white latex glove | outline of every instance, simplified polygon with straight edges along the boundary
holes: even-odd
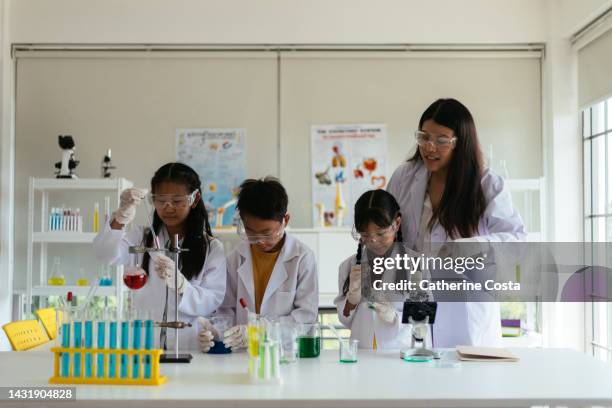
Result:
[[[237,325],[227,330],[224,334],[224,338],[223,342],[226,347],[231,347],[232,349],[247,348],[247,325]]]
[[[154,253],[156,254],[151,256],[153,260],[155,270],[161,279],[164,279],[169,289],[174,290],[175,288],[175,278],[174,280],[175,266],[174,261],[165,255],[158,253]],[[178,285],[178,290],[179,294],[182,294],[185,287],[185,283],[186,279],[183,274],[179,271],[177,283]]]
[[[198,340],[200,349],[203,353],[207,353],[214,344],[214,338],[220,338],[219,334],[212,324],[209,320],[203,317],[198,317],[198,323],[200,329],[198,335]]]
[[[373,308],[376,312],[379,318],[383,321],[387,323],[394,323],[397,318],[397,314],[395,308],[390,304],[386,302],[375,302],[371,304]]]
[[[111,219],[122,225],[126,225],[133,221],[136,213],[136,208],[145,197],[147,192],[147,190],[136,188],[128,188],[121,193],[120,198],[120,207],[112,214]]]
[[[361,300],[361,265],[352,265],[349,276],[349,289],[347,293],[347,301],[353,305],[357,305]]]

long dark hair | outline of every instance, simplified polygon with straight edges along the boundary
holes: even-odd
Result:
[[[172,162],[164,165],[157,170],[151,180],[151,192],[154,193],[157,186],[163,182],[169,182],[183,184],[190,193],[196,190],[200,191],[200,198],[195,208],[191,208],[185,222],[185,229],[182,247],[190,250],[181,254],[181,273],[189,280],[198,275],[203,267],[212,232],[208,219],[208,214],[203,201],[200,178],[192,168],[179,162]],[[157,235],[164,223],[154,210],[153,221],[153,227]],[[147,247],[153,247],[153,236],[150,231],[146,234],[145,241]],[[143,269],[148,272],[150,255],[146,252],[143,258]]]
[[[486,202],[481,183],[484,165],[482,154],[473,117],[467,108],[457,100],[449,98],[439,99],[430,105],[421,116],[419,123],[420,131],[425,121],[429,120],[453,130],[456,141],[448,169],[445,187],[439,205],[433,212],[429,227],[431,231],[436,220],[440,223],[450,238],[471,237],[477,234],[479,221],[486,208]],[[409,161],[423,161],[418,148]]]
[[[381,228],[387,228],[391,226],[397,217],[401,215],[399,206],[393,195],[381,189],[367,191],[361,195],[355,204],[354,209],[354,222],[356,231],[362,231],[366,230],[370,222],[372,222]],[[363,244],[359,242],[356,255],[356,263],[360,266],[363,250]],[[349,287],[349,277],[348,275],[343,285],[343,297],[347,294]],[[395,242],[403,243],[403,237],[400,227],[396,233]]]

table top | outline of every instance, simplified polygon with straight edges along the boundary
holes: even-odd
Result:
[[[283,381],[281,385],[251,383],[247,375],[247,354],[242,352],[225,355],[209,355],[196,352],[191,364],[161,364],[161,372],[168,377],[168,382],[160,386],[125,386],[77,385],[77,400],[89,400],[92,406],[96,400],[123,400],[122,405],[168,406],[168,400],[180,400],[172,406],[246,406],[250,407],[295,406],[374,406],[485,406],[550,405],[612,405],[612,365],[571,349],[511,349],[520,358],[520,362],[461,362],[458,368],[441,368],[429,363],[411,363],[401,360],[397,351],[373,351],[359,350],[359,361],[355,364],[339,364],[337,351],[323,351],[319,358],[301,359],[296,363],[281,366]],[[49,386],[48,380],[52,373],[52,353],[40,350],[25,352],[0,352],[0,385],[16,387],[33,386]],[[456,361],[456,352],[450,350],[444,353],[443,359]]]

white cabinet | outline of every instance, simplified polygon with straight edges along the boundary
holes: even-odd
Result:
[[[290,231],[299,239],[309,246],[315,253],[317,259],[319,278],[319,305],[321,308],[328,307],[333,307],[333,299],[338,295],[338,277],[339,265],[347,258],[356,252],[357,246],[357,242],[351,237],[350,228],[315,228],[313,229],[295,229]]]

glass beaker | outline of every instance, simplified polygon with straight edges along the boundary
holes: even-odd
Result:
[[[105,265],[101,265],[99,268],[98,272],[99,282],[99,286],[111,286],[113,285],[113,281],[111,276],[110,269],[109,267]]]
[[[339,339],[339,346],[340,344],[339,353],[339,361],[342,363],[356,363],[357,359],[358,345],[359,341],[355,339]]]
[[[321,328],[319,323],[303,323],[299,325],[298,342],[299,358],[308,358],[317,357],[320,355],[321,333]]]
[[[65,279],[63,274],[61,270],[61,262],[59,257],[54,257],[53,265],[52,268],[51,275],[48,279],[48,285],[53,286],[61,286],[65,285]]]
[[[228,354],[232,352],[231,347],[226,347],[223,342],[223,336],[225,331],[232,327],[233,321],[233,315],[216,315],[212,317],[211,316],[210,321],[217,333],[214,337],[214,346],[207,353],[214,354]]]
[[[298,325],[290,318],[281,318],[279,322],[279,333],[280,355],[280,362],[283,364],[296,362],[298,355]]]

